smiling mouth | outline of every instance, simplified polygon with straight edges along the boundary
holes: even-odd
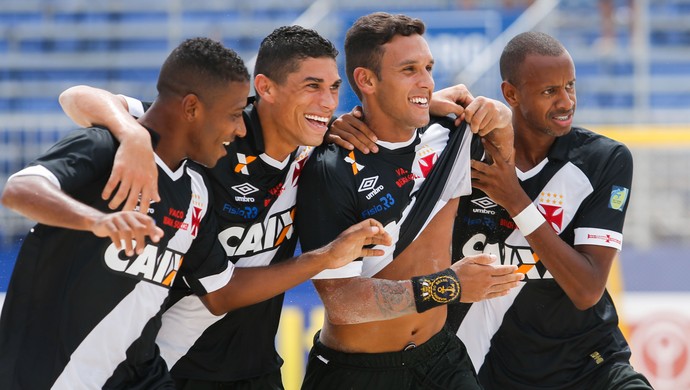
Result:
[[[413,97],[407,100],[413,104],[417,105],[421,107],[428,107],[428,98],[424,97]]]
[[[305,114],[305,118],[311,122],[315,122],[317,125],[322,126],[327,126],[330,119],[331,118],[320,116],[319,116],[312,114]]]
[[[572,114],[571,113],[567,113],[569,114],[553,116],[552,118],[559,121],[565,121],[569,120],[572,116]]]

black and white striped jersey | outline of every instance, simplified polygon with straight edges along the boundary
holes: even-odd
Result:
[[[207,170],[214,199],[213,209],[218,224],[218,239],[229,259],[239,267],[264,266],[293,257],[298,237],[294,230],[296,192],[301,171],[313,148],[300,146],[283,161],[278,161],[266,155],[261,124],[255,107],[251,105],[243,112],[248,135],[238,138],[227,147],[227,155],[220,159],[215,167]],[[279,369],[283,362],[275,349],[275,339],[281,314],[284,294],[250,306],[238,309],[220,317],[211,315],[199,300],[185,289],[174,289],[170,308],[163,314],[163,323],[157,339],[161,352],[174,377],[226,382],[256,377]],[[150,104],[128,99],[131,114],[139,117]]]
[[[607,292],[594,307],[583,311],[577,309],[530,247],[506,211],[478,189],[474,189],[471,196],[461,198],[454,231],[453,259],[479,253],[496,254],[502,264],[516,264],[526,276],[524,282],[508,295],[468,305],[460,304],[449,308],[449,321],[465,344],[483,383],[487,388],[506,389],[548,388],[553,389],[570,388],[605,361],[630,358],[630,350],[618,327],[618,318],[611,298]],[[545,160],[527,172],[517,172],[522,187],[545,218],[549,226],[569,245],[595,245],[621,249],[623,224],[630,194],[632,175],[632,155],[624,145],[582,128],[574,128],[567,135],[557,138]],[[483,153],[478,145],[479,156]]]
[[[394,245],[380,248],[386,252],[384,256],[362,258],[338,269],[322,271],[315,279],[342,278],[358,276],[371,277],[387,266],[423,229],[448,200],[470,192],[469,146],[472,135],[465,125],[456,130],[451,118],[435,118],[429,126],[417,130],[409,141],[395,144],[378,141],[379,152],[375,154],[364,154],[356,150],[351,151],[332,145],[323,145],[318,148],[305,166],[298,195],[298,215],[297,224],[303,250],[311,250],[327,244],[350,226],[367,218],[373,218],[381,222],[393,238]]]
[[[215,237],[215,225],[209,212],[210,198],[202,168],[191,162],[185,162],[173,173],[156,155],[159,171],[158,187],[161,201],[151,205],[147,213],[165,233],[158,243],[148,242],[142,254],[129,257],[117,249],[108,237],[100,238],[91,233],[37,224],[28,234],[20,250],[0,320],[0,388],[53,388],[60,389],[116,387],[147,389],[166,384],[171,380],[154,344],[163,309],[173,283],[183,283],[200,296],[224,286],[231,278],[233,267],[226,259]],[[70,196],[101,211],[109,212],[106,201],[102,200],[100,194],[110,174],[117,143],[106,129],[77,129],[16,175],[40,175],[57,185]]]

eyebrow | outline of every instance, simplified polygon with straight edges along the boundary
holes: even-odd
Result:
[[[324,79],[310,76],[308,76],[302,81],[305,82],[311,82],[322,83],[325,81]],[[342,79],[340,78],[338,78],[333,84],[333,85],[340,84],[342,83]]]
[[[414,59],[406,59],[408,60],[404,60],[397,64],[399,67],[407,65],[413,65],[419,63],[419,61]],[[429,62],[429,64],[433,65],[435,64],[435,60],[432,58]]]

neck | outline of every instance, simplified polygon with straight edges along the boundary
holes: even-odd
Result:
[[[272,107],[268,104],[257,101],[255,104],[261,125],[261,129],[264,142],[265,153],[272,158],[278,161],[284,161],[298,146],[291,140],[285,136],[290,133],[281,130],[278,121],[271,115],[272,111]]]
[[[398,119],[387,114],[377,106],[373,104],[368,104],[365,98],[363,102],[364,122],[374,133],[379,140],[389,142],[403,142],[409,140],[415,132],[416,128],[407,126],[399,122]]]
[[[556,138],[545,134],[535,134],[527,130],[522,130],[515,126],[515,138],[514,142],[515,148],[515,166],[523,172],[527,171],[537,165],[547,157],[548,153]]]
[[[162,109],[156,109],[155,104],[137,121],[142,125],[155,131],[160,137],[155,148],[156,155],[173,171],[179,168],[182,162],[187,156],[185,147],[186,141],[172,132],[175,127],[172,119],[173,115],[166,115]],[[179,121],[183,120],[179,117]]]

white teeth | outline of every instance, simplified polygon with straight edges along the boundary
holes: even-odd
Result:
[[[426,104],[428,103],[428,99],[423,97],[414,97],[410,99],[409,99],[412,103],[419,104]]]
[[[323,117],[311,114],[305,114],[305,118],[316,121],[321,122],[325,124],[327,124],[329,120],[329,118],[325,117]]]
[[[229,146],[231,142],[229,141],[225,141],[227,142],[223,142],[224,147],[225,146]]]
[[[558,116],[560,117],[555,117],[555,119],[564,121],[568,119],[570,117],[568,116]]]

